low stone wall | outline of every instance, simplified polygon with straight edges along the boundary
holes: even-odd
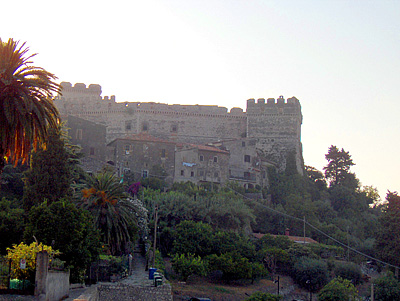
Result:
[[[60,300],[66,297],[68,297],[70,285],[69,282],[70,273],[69,272],[57,271],[49,270],[47,274],[46,281],[46,300]]]
[[[96,296],[96,300],[106,301],[117,300],[126,300],[147,301],[151,300],[166,301],[171,301],[173,300],[171,287],[168,283],[157,287],[147,286],[132,286],[119,284],[117,285],[100,285],[97,289]]]

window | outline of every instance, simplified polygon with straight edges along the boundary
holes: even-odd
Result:
[[[177,132],[177,125],[172,125],[171,128],[171,132]]]
[[[191,177],[194,177],[194,171],[191,171]]]
[[[142,176],[143,178],[147,178],[148,176],[148,170],[142,170]]]
[[[147,123],[143,123],[142,126],[142,131],[148,131],[148,124]]]
[[[131,122],[126,122],[125,127],[126,130],[129,131],[133,128],[132,127]]]
[[[246,145],[245,141],[242,141],[242,147],[245,147]]]
[[[202,176],[200,177],[204,176],[204,171],[202,170],[199,171],[199,176]]]
[[[216,156],[214,156],[213,161],[215,163],[219,162],[218,161],[218,157]]]
[[[244,172],[244,177],[245,179],[249,179],[250,177],[250,172]]]
[[[184,170],[181,170],[180,175],[183,176],[184,176]]]
[[[77,129],[76,132],[76,139],[78,140],[82,140],[83,133],[82,129]]]
[[[164,158],[166,157],[166,151],[167,150],[163,149],[161,151],[161,157]]]
[[[216,172],[214,174],[214,178],[218,178],[219,174],[220,173]]]
[[[94,147],[90,147],[90,155],[95,155],[95,151]]]
[[[245,155],[244,158],[244,162],[249,162],[250,164],[250,155]]]
[[[199,161],[202,161],[200,162],[204,161],[204,156],[202,155],[199,156]]]
[[[127,144],[124,146],[125,154],[128,155],[130,154],[130,150],[131,148],[129,144]]]

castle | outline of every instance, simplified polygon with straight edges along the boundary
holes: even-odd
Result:
[[[135,165],[135,172],[139,169],[143,176],[153,162],[158,162],[165,167],[172,181],[180,181],[189,180],[194,182],[209,181],[222,183],[232,179],[248,187],[267,185],[266,171],[268,166],[273,166],[280,171],[285,170],[288,158],[292,158],[298,173],[303,174],[303,163],[301,139],[302,112],[299,100],[294,97],[285,99],[281,96],[277,99],[247,99],[246,111],[240,108],[232,108],[229,112],[226,107],[198,105],[171,105],[160,103],[116,102],[115,96],[102,96],[101,85],[76,83],[73,87],[69,82],[62,82],[62,95],[58,95],[54,101],[63,120],[67,120],[73,142],[81,145],[86,155],[116,165],[121,175]],[[149,149],[149,142],[157,151],[153,152],[151,158],[147,155],[147,163],[141,167],[134,163],[136,157],[140,157],[138,151],[144,154],[144,147]],[[163,145],[173,145],[174,153],[169,155],[170,163],[161,158],[169,148]],[[205,157],[210,152],[210,164],[201,165]],[[218,163],[218,157],[225,158]],[[143,154],[141,161],[146,161]],[[222,161],[228,162],[224,167]],[[141,141],[141,146],[135,145]],[[127,156],[132,158],[127,161]]]

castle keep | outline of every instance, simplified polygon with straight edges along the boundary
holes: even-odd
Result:
[[[302,118],[300,102],[294,97],[285,100],[281,95],[277,100],[272,98],[255,100],[251,99],[247,100],[246,112],[239,108],[233,108],[229,111],[226,107],[197,105],[171,105],[159,103],[124,102],[116,102],[115,96],[107,97],[101,97],[101,86],[92,84],[88,86],[78,83],[73,86],[67,82],[61,82],[63,88],[62,95],[57,96],[54,101],[63,119],[73,116],[74,123],[69,122],[68,127],[72,129],[70,135],[75,143],[81,144],[87,156],[92,156],[102,160],[113,162],[117,166],[121,165],[121,156],[117,160],[115,153],[116,142],[132,136],[136,142],[139,134],[143,134],[174,143],[177,153],[191,144],[200,151],[200,144],[226,151],[229,155],[229,169],[226,180],[234,180],[245,183],[246,187],[254,185],[266,185],[266,171],[268,166],[274,166],[281,171],[285,169],[288,158],[292,158],[298,172],[302,174],[303,166],[301,139],[301,130]],[[105,128],[105,142],[108,146],[108,150],[104,151],[99,150],[98,138],[94,147],[93,135],[85,135],[85,131],[98,125],[101,129]],[[175,166],[172,178],[176,181],[184,172],[180,171],[179,166]],[[197,182],[203,178],[196,177],[200,174],[194,169],[189,173],[193,179],[185,179]],[[201,162],[186,162],[184,157],[179,157],[180,164],[195,166]],[[223,178],[218,181],[224,182]]]

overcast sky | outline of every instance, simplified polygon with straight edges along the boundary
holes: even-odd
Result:
[[[356,165],[352,168],[363,185],[374,185],[384,198],[387,191],[399,191],[400,149],[400,106],[398,102],[400,93],[400,1],[326,1],[322,0],[312,1],[191,0],[91,1],[31,1],[22,0],[2,2],[0,16],[0,36],[3,41],[9,38],[27,42],[32,53],[37,53],[34,63],[57,75],[60,81],[101,84],[104,95],[116,95],[117,101],[133,101],[212,105],[244,108],[248,98],[296,97],[301,101],[303,117],[302,134],[304,162],[321,170],[326,165],[325,154],[331,144],[350,152]]]

